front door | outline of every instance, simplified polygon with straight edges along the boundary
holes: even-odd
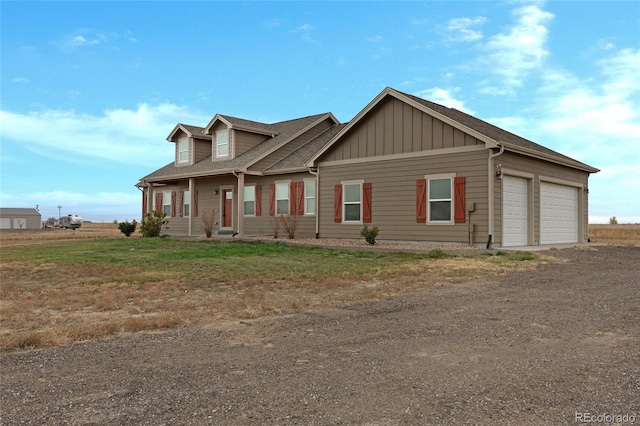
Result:
[[[224,189],[223,192],[223,220],[222,227],[227,228],[232,228],[233,203],[233,189]]]

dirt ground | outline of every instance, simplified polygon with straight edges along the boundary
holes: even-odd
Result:
[[[396,298],[284,316],[223,323],[163,333],[141,334],[59,348],[0,356],[0,407],[2,424],[102,424],[172,425],[231,424],[560,424],[588,418],[640,424],[640,247],[605,247],[557,250],[545,253],[565,261],[539,265],[536,271],[522,271],[479,280],[450,280]]]

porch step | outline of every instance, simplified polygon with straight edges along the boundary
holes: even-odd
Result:
[[[214,234],[216,235],[223,236],[233,236],[236,232],[232,230],[226,230],[222,231],[218,231]]]

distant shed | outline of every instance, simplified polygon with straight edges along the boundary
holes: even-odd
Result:
[[[33,230],[42,228],[41,214],[36,208],[0,208],[0,229],[5,230],[5,229],[20,230]]]

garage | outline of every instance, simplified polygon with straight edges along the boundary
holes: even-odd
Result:
[[[503,246],[526,246],[528,242],[528,179],[511,176],[504,176],[503,181]]]
[[[578,243],[578,231],[579,227],[578,210],[578,188],[569,186],[546,182],[541,182],[540,189],[540,244]]]

